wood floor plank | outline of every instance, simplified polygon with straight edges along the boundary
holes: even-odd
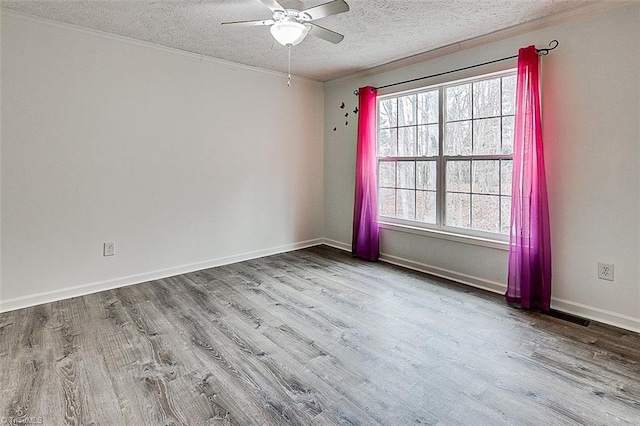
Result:
[[[482,425],[577,425],[640,424],[640,335],[596,323],[584,327],[547,316],[508,307],[501,298],[471,288],[393,266],[360,261],[343,252],[325,247],[315,247],[0,314],[0,417],[14,421],[42,418],[43,424],[184,425],[407,425],[411,424]]]

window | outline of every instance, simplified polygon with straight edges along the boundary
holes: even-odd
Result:
[[[506,72],[430,87],[417,91],[380,97],[378,101],[378,179],[379,213],[382,221],[482,236],[508,234],[510,223],[511,187],[516,75],[514,69]]]

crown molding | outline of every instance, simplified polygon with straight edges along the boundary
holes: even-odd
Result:
[[[167,53],[179,55],[193,60],[215,64],[239,70],[250,71],[286,79],[288,74],[280,72],[243,64],[214,57],[144,41],[85,27],[28,14],[10,9],[0,6],[0,16],[7,16],[13,18],[68,30],[94,37],[111,40]],[[320,81],[301,76],[292,75],[293,80],[317,83]]]
[[[593,17],[613,9],[638,3],[637,1],[629,0],[616,0],[610,1],[604,0],[589,5],[540,18],[459,42],[440,46],[425,52],[421,52],[377,64],[349,75],[326,81],[325,83],[345,81],[357,78],[380,74],[387,72],[432,60],[455,53],[507,39],[542,29]]]

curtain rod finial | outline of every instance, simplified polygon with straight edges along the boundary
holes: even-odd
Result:
[[[359,90],[357,89],[355,89],[353,93],[354,93],[355,96],[358,96],[359,94]]]
[[[549,52],[557,48],[559,44],[558,40],[555,39],[550,42],[549,43],[549,47],[547,48],[537,49],[538,54],[541,55],[548,55]]]

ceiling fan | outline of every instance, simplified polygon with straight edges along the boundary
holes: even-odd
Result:
[[[322,18],[349,11],[349,5],[343,0],[335,0],[317,6],[302,10],[303,5],[301,1],[295,1],[295,8],[285,8],[276,0],[259,0],[273,12],[272,19],[247,21],[226,22],[222,25],[247,26],[270,26],[271,33],[277,42],[287,47],[291,47],[300,43],[309,34],[336,44],[343,40],[343,35],[310,22]]]

